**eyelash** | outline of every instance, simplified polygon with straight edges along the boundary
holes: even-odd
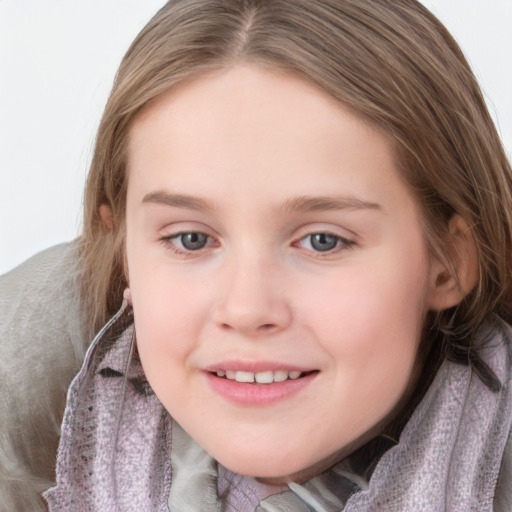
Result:
[[[199,231],[184,231],[168,236],[163,237],[159,240],[166,245],[165,246],[173,251],[177,255],[185,257],[192,257],[201,254],[202,250],[210,246],[214,245],[215,241],[211,236]],[[324,258],[344,250],[353,249],[356,244],[356,242],[345,237],[326,231],[319,231],[305,234],[297,241],[292,244],[295,247],[300,247],[301,242],[309,239],[311,244],[312,237],[320,235],[324,235],[328,237],[332,237],[336,239],[336,247],[325,251],[321,251],[313,249],[305,249],[310,252],[317,258]],[[196,250],[176,246],[176,241],[185,235],[194,235],[205,236],[210,242]]]

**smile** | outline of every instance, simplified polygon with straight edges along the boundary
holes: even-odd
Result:
[[[307,372],[303,372],[295,370],[291,371],[281,370],[274,371],[270,370],[255,373],[248,371],[222,370],[218,370],[214,373],[219,377],[243,383],[248,383],[267,384],[278,383],[290,380],[295,380],[305,376]]]
[[[281,369],[271,370],[267,369],[260,363],[253,369],[257,371],[251,371],[247,368],[241,370],[236,368],[235,364],[230,364],[223,367],[227,369],[210,368],[204,372],[210,387],[214,393],[229,401],[239,405],[255,407],[266,406],[292,397],[311,384],[316,378],[320,372],[319,370]]]

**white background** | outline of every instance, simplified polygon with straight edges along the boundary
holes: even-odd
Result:
[[[117,66],[133,38],[162,4],[163,0],[0,0],[0,275],[36,252],[54,244],[74,238],[80,232],[82,189],[91,155],[95,133]],[[424,0],[425,4],[442,20],[460,43],[477,75],[510,157],[512,149],[512,0]]]

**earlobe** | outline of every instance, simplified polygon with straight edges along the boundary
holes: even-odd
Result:
[[[438,312],[445,310],[458,304],[474,288],[477,283],[479,275],[477,251],[475,242],[470,228],[465,220],[459,215],[454,215],[449,222],[449,240],[447,240],[447,258],[448,264],[444,261],[436,260],[431,267],[429,298],[429,309]]]
[[[130,307],[133,307],[133,303],[131,291],[129,288],[125,288],[124,292],[123,293],[123,297],[124,299]]]
[[[101,204],[98,211],[100,219],[107,231],[112,231],[114,228],[114,220],[112,211],[109,205],[105,204]]]

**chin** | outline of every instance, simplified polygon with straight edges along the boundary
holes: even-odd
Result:
[[[294,447],[288,451],[276,449],[270,451],[241,449],[226,453],[222,450],[222,457],[217,457],[212,454],[222,465],[234,472],[251,477],[263,483],[270,485],[279,485],[291,482],[302,483],[320,474],[340,461],[373,437],[373,432],[369,432],[359,438],[336,450],[322,456],[320,449],[312,450],[309,454],[301,453],[299,447]]]
[[[268,481],[268,483],[285,483],[293,480],[293,475],[300,472],[301,467],[290,463],[290,457],[282,457],[286,460],[269,460],[270,456],[264,460],[254,459],[249,455],[245,455],[241,461],[240,452],[232,457],[228,457],[216,458],[220,463],[231,471],[263,481]]]

